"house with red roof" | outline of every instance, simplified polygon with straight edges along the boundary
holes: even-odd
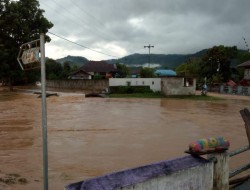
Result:
[[[243,67],[244,69],[244,77],[242,81],[240,81],[240,85],[245,86],[250,86],[250,60],[248,61],[247,61],[237,66],[238,67]]]
[[[75,72],[71,74],[69,78],[72,79],[92,79],[96,78],[103,79],[110,78],[114,77],[117,72],[117,68],[115,64],[110,64],[104,61],[90,61],[81,67]]]

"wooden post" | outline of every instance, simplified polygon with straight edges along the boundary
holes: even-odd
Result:
[[[208,158],[215,158],[214,164],[213,181],[213,190],[228,190],[229,188],[229,154],[226,152],[222,153],[216,153],[208,155]]]

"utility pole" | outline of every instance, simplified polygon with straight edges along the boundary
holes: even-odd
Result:
[[[152,46],[149,44],[148,46],[144,46],[144,48],[148,48],[149,50],[149,58],[148,56],[149,67],[150,69],[150,48],[154,48],[154,46]]]
[[[47,139],[47,112],[46,93],[46,77],[45,58],[45,34],[43,33],[41,34],[40,35],[40,42],[41,60],[41,79],[42,103],[42,125],[43,143],[43,164],[44,190],[48,190],[48,158]]]

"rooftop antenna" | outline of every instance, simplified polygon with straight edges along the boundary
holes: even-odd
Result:
[[[243,35],[242,37],[243,39],[247,48],[248,52],[250,52],[250,50],[245,38],[244,37]]]

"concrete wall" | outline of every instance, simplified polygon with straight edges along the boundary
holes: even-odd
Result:
[[[159,91],[161,91],[161,78],[110,78],[109,81],[109,86],[129,86],[127,85],[134,86],[150,86],[150,89],[154,91],[154,92]]]
[[[164,78],[111,78],[108,80],[72,80],[48,80],[47,83],[47,88],[72,89],[85,90],[89,90],[93,92],[99,92],[104,90],[110,86],[127,86],[128,84],[132,86],[150,86],[150,89],[154,91],[154,92],[159,91],[166,95],[188,95],[195,94],[196,86],[196,81],[197,80],[193,79],[192,86],[190,81],[185,84],[189,86],[184,86],[184,78],[182,77],[168,77]]]
[[[124,190],[140,190],[144,189],[157,190],[191,190],[195,189],[200,190],[212,190],[213,188],[213,183],[212,164],[206,164],[204,165],[195,167],[180,171],[177,172],[167,176],[163,176],[146,181],[142,183],[139,183],[135,185],[130,185],[132,186],[121,188]]]
[[[237,86],[233,87],[224,85],[221,85],[220,88],[220,93],[234,94],[241,95],[245,95],[249,96],[250,94],[250,87],[246,86]]]
[[[162,92],[166,95],[195,95],[196,87],[196,79],[189,79],[192,80],[192,84],[191,82],[184,84],[184,80],[185,81],[183,77],[169,77],[165,78],[162,78]]]
[[[156,190],[213,190],[213,175],[214,163],[203,158],[196,157],[190,156],[184,156],[186,157],[177,158],[173,160],[169,160],[138,167],[139,168],[135,168],[117,172],[94,178],[87,180],[71,184],[65,187],[66,190],[89,190],[96,189],[103,190],[105,189],[116,190]],[[215,189],[218,190],[226,190],[224,189]]]
[[[89,90],[95,92],[99,92],[108,88],[108,80],[90,80],[86,79],[86,80],[49,80],[47,82],[47,87],[52,88],[69,89],[70,89]]]

